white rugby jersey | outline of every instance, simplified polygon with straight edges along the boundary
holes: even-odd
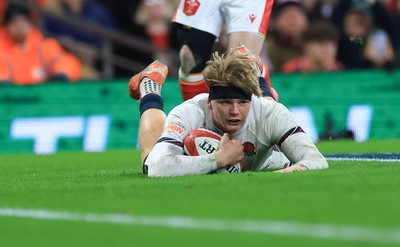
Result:
[[[284,105],[264,98],[259,98],[253,95],[248,116],[243,126],[231,136],[236,139],[240,140],[244,148],[244,157],[242,161],[242,171],[254,171],[268,169],[267,160],[271,157],[274,146],[277,145],[285,155],[293,164],[300,163],[304,165],[309,169],[319,169],[329,167],[326,161],[307,134],[303,132],[298,123]],[[148,176],[177,176],[209,173],[217,169],[215,154],[196,156],[185,156],[183,148],[183,140],[190,131],[200,128],[208,129],[223,135],[223,133],[212,124],[210,111],[207,104],[209,94],[200,94],[192,99],[184,102],[176,107],[168,114],[162,135],[158,142],[148,156],[144,164],[148,166]],[[283,167],[284,164],[274,164],[271,168]]]

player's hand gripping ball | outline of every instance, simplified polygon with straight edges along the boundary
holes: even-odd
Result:
[[[206,129],[200,128],[201,129],[196,129],[192,131],[185,137],[184,142],[184,150],[187,155],[193,156],[197,156],[211,154],[217,151],[221,137],[220,135],[212,131]],[[237,173],[241,172],[241,162],[221,168],[216,170],[216,173]]]

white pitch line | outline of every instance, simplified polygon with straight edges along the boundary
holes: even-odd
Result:
[[[296,222],[252,220],[235,220],[213,219],[206,219],[177,216],[140,216],[115,214],[78,213],[40,209],[0,208],[0,216],[7,217],[29,218],[43,220],[60,220],[81,222],[102,223],[150,226],[173,228],[198,229],[213,231],[230,231],[267,234],[287,236],[296,236],[327,239],[353,241],[367,242],[400,244],[400,228],[389,228],[385,229],[373,227],[331,225],[327,224],[315,224]]]

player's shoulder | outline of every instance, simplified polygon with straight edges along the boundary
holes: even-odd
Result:
[[[194,98],[187,100],[176,106],[170,111],[168,115],[177,117],[182,118],[196,118],[197,114],[200,117],[205,116],[205,112],[207,108],[207,104],[208,94],[203,94],[201,95],[195,96]]]
[[[207,106],[208,94],[200,94],[190,99],[185,101],[173,108],[188,110],[187,109],[191,110],[196,109],[203,109],[206,104]]]
[[[264,97],[259,97],[253,96],[252,99],[252,106],[254,109],[258,109],[264,112],[269,111],[269,110],[272,111],[273,110],[285,108],[285,106],[278,102],[272,99],[268,99]]]

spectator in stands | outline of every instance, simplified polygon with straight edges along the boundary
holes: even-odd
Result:
[[[283,65],[282,71],[286,73],[299,72],[331,71],[336,71],[344,69],[344,66],[336,60],[338,40],[338,34],[335,26],[329,22],[320,20],[312,22],[308,30],[306,30],[303,36],[303,55],[297,58],[292,59]]]
[[[396,24],[396,29],[394,41],[393,45],[395,49],[395,64],[396,68],[400,68],[400,0],[387,0],[385,4],[387,8],[394,20]]]
[[[395,39],[396,26],[389,13],[381,2],[374,0],[363,1],[357,0],[350,1],[348,0],[340,0],[332,15],[331,19],[339,29],[341,34],[338,49],[338,60],[345,65],[346,69],[354,69],[380,67],[392,67],[394,57],[392,44]],[[376,34],[374,30],[379,30]]]
[[[166,0],[142,0],[136,13],[136,19],[137,23],[144,25],[146,33],[149,35],[151,41],[157,48],[161,50],[168,49],[170,45],[171,20],[176,4],[174,4],[170,1]]]
[[[103,46],[103,41],[101,37],[88,31],[55,18],[49,17],[44,17],[42,26],[47,35],[54,36],[71,52],[79,57],[85,66],[85,72],[84,77],[95,78],[102,68],[102,64],[98,57],[99,51]],[[115,27],[113,17],[103,5],[95,0],[63,0],[49,1],[47,6],[60,14],[62,14],[67,17],[79,20],[96,24],[104,28],[114,29]]]
[[[4,23],[3,22],[5,9],[6,9],[6,0],[0,0],[0,24]]]
[[[306,13],[306,10],[302,2],[297,1],[276,2],[273,10],[273,14],[271,25],[272,29],[270,35],[267,36],[266,40],[267,58],[269,66],[272,71],[281,71],[283,65],[290,60],[299,56],[302,54],[302,35],[309,25],[308,17]]]
[[[7,5],[8,2],[12,2],[9,0],[10,1],[4,0],[0,0],[0,24],[2,24],[3,23],[4,15]],[[45,5],[47,0],[25,0],[26,4],[31,4],[29,3],[37,4],[41,6],[43,6]],[[40,21],[39,13],[36,12],[38,11],[31,11],[31,15],[32,21],[36,24]]]
[[[329,19],[331,16],[336,5],[338,1],[339,0],[303,0],[307,10],[308,15],[310,19],[310,21],[312,21],[320,19]]]
[[[41,32],[32,24],[28,9],[15,5],[9,4],[6,11],[4,19],[4,24],[0,31],[0,82],[6,82],[18,84],[35,84],[50,81],[75,81],[80,79],[80,73],[81,65],[79,60],[70,54],[65,52],[60,45],[55,39],[44,38]]]
[[[149,51],[149,49],[139,49],[142,45],[139,43],[144,43],[150,47],[152,43],[152,39],[146,31],[145,23],[138,23],[139,19],[137,15],[142,5],[145,0],[139,1],[115,0],[97,0],[105,5],[112,15],[115,21],[116,28],[121,32],[132,37],[134,39],[140,44],[136,48],[127,46],[121,43],[114,43],[114,54],[122,58],[132,59],[136,61],[135,65],[128,68],[116,65],[114,68],[115,77],[122,78],[130,78],[133,73],[138,73],[148,64],[155,60],[155,58],[158,54],[156,48]],[[172,29],[169,35],[169,45],[173,50],[177,50],[176,34]],[[171,72],[170,75],[176,75],[172,66],[168,64]],[[166,23],[171,24],[170,18]],[[177,1],[175,0],[166,0],[169,1]],[[159,15],[159,12],[155,13]],[[157,0],[155,0],[156,4]]]
[[[158,60],[163,63],[168,64],[169,69],[170,73],[174,75],[177,74],[177,64],[174,57],[168,51],[171,47],[171,36],[173,30],[171,24],[171,19],[173,15],[175,9],[178,4],[178,0],[142,0],[140,5],[136,12],[135,19],[137,23],[143,26],[147,35],[151,42],[156,48],[155,53],[153,57],[154,60]]]

